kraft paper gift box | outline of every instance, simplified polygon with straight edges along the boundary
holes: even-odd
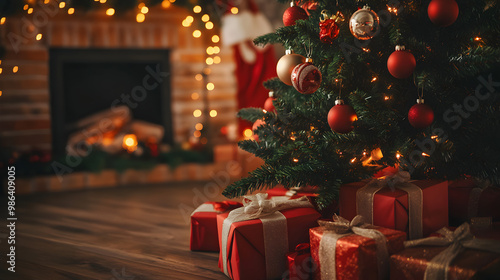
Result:
[[[260,194],[245,197],[244,206],[227,213],[218,215],[217,219],[220,245],[219,260],[219,266],[222,272],[232,279],[238,280],[271,279],[280,278],[287,272],[287,263],[286,254],[294,249],[299,243],[309,243],[308,229],[316,226],[320,215],[305,197],[291,200],[287,197],[274,197],[267,200],[267,194],[259,193]]]
[[[362,215],[367,223],[383,227],[408,232],[408,239],[415,239],[427,236],[443,227],[448,226],[448,181],[426,180],[410,181],[408,172],[400,172],[391,178],[369,180],[342,185],[340,189],[340,216],[350,220],[357,215]]]
[[[190,250],[203,251],[209,251],[218,252],[219,248],[217,229],[217,214],[225,212],[242,206],[242,203],[231,201],[225,201],[221,202],[206,202],[199,206],[191,215],[190,238]]]

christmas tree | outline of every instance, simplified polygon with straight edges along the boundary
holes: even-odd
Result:
[[[298,4],[284,13],[285,27],[279,28],[273,33],[255,39],[255,43],[261,45],[278,43],[300,55],[298,60],[286,54],[278,63],[278,75],[293,72],[291,80],[281,76],[265,82],[265,87],[274,92],[274,111],[266,111],[261,108],[248,108],[240,111],[238,116],[251,122],[264,121],[254,131],[259,140],[241,140],[239,147],[263,159],[265,163],[246,177],[228,186],[223,193],[229,197],[237,197],[253,191],[281,184],[287,188],[315,186],[320,196],[319,205],[325,206],[336,198],[340,185],[370,177],[383,167],[392,166],[410,172],[412,179],[438,178],[446,181],[468,176],[498,184],[500,180],[500,98],[500,4],[493,0],[379,1],[338,1],[320,0]],[[301,64],[303,57],[311,58],[315,68],[309,64]],[[335,105],[337,99],[342,99],[345,104]],[[300,6],[309,8],[306,13]]]

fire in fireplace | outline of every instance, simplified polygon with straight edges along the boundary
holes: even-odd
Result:
[[[169,51],[165,49],[66,49],[54,48],[50,50],[50,85],[52,128],[52,148],[54,155],[63,155],[68,152],[68,141],[97,139],[104,143],[110,134],[115,134],[126,124],[152,131],[154,135],[161,138],[160,143],[172,144],[173,139],[172,130],[172,116],[171,112]]]

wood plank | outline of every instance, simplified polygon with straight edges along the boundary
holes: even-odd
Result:
[[[17,279],[115,279],[127,275],[137,280],[160,279],[227,279],[218,269],[218,253],[189,252],[189,216],[191,211],[205,200],[224,200],[220,193],[204,192],[208,182],[146,185],[139,187],[106,189],[24,196],[18,196],[16,250],[16,273]],[[12,274],[0,270],[0,279],[11,279]],[[0,198],[2,205],[6,205],[5,196]],[[221,192],[224,186],[219,186]]]

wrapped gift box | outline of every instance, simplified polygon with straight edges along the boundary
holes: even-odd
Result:
[[[206,202],[198,207],[191,215],[190,240],[190,250],[203,251],[208,251],[219,252],[219,247],[217,229],[217,214],[225,212],[242,206],[242,203],[231,201],[226,201],[222,202]]]
[[[309,242],[308,228],[317,226],[317,221],[320,215],[304,197],[303,201],[311,207],[303,208],[295,208],[280,210],[270,215],[265,215],[259,218],[239,221],[231,221],[228,217],[230,213],[219,214],[217,220],[220,243],[219,266],[224,273],[232,279],[240,279],[245,280],[281,278],[287,271],[286,253],[295,249],[298,244]],[[240,215],[246,213],[244,208],[234,210]],[[231,211],[231,215],[236,214]]]
[[[327,272],[332,270],[324,267],[325,263],[335,267],[336,277],[336,279],[348,280],[357,279],[361,280],[380,279],[384,279],[388,276],[389,266],[389,261],[388,256],[404,249],[404,242],[406,239],[406,233],[400,231],[374,226],[366,227],[369,229],[379,231],[386,239],[383,245],[386,246],[387,254],[381,261],[377,253],[377,246],[374,239],[351,233],[346,235],[339,234],[341,237],[335,237],[335,233],[331,233],[324,227],[320,226],[315,228],[310,229],[311,256],[317,267],[314,273],[314,279],[320,279],[327,280],[335,278],[327,276]],[[329,259],[322,260],[320,256],[321,245],[326,252]],[[327,240],[336,240],[336,244],[329,244]],[[328,239],[322,241],[323,237]],[[326,234],[330,235],[325,237]]]
[[[412,245],[418,247],[409,247],[402,251],[391,256],[390,261],[390,276],[392,280],[398,280],[402,279],[411,280],[420,280],[427,279],[431,280],[444,279],[446,274],[448,279],[461,280],[472,279],[498,279],[500,272],[500,242],[494,240],[473,238],[471,234],[463,239],[452,236],[448,236],[446,241],[451,243],[439,246],[437,240],[432,240],[430,244]],[[459,250],[453,250],[454,242],[462,243]],[[439,258],[446,262],[450,261],[448,269],[445,265],[439,263]],[[426,275],[426,270],[435,268],[439,271],[427,272],[430,275]],[[463,229],[461,225],[455,232]],[[409,242],[421,242],[421,240],[415,240]],[[449,256],[454,251],[457,253]],[[430,238],[437,238],[435,235]],[[428,243],[429,238],[426,238]]]
[[[500,200],[500,188],[496,186],[483,186],[474,179],[467,179],[450,182],[449,189],[449,206],[450,224],[457,226],[465,222],[469,222],[471,218],[478,217],[492,217],[493,221],[500,222],[500,208],[498,204]]]
[[[296,246],[295,251],[291,252],[286,255],[288,263],[288,274],[282,279],[287,280],[308,280],[313,278],[313,272],[318,268],[312,260],[310,252],[310,243],[303,243]]]
[[[410,183],[421,189],[422,200],[421,213],[421,227],[420,231],[422,235],[410,233],[410,224],[416,220],[410,221],[410,207],[409,196],[407,192],[396,187],[385,186],[379,190],[373,195],[372,220],[368,217],[365,217],[369,223],[379,226],[407,232],[411,239],[419,238],[427,236],[443,227],[448,226],[448,185],[447,181],[426,180],[410,181]],[[363,214],[358,212],[360,207],[370,208],[369,201],[357,199],[358,193],[372,181],[369,180],[347,184],[341,186],[340,191],[339,206],[340,216],[350,219],[359,214]]]

